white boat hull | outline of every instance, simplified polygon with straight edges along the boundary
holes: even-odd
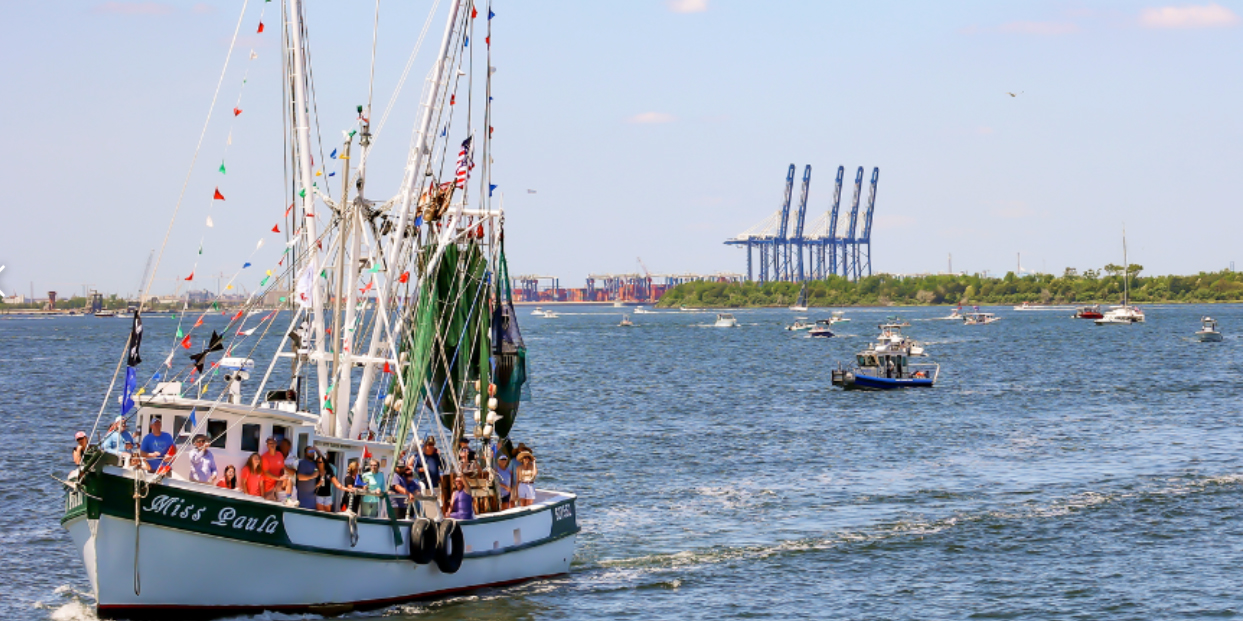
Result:
[[[1200,342],[1219,342],[1223,341],[1223,335],[1219,332],[1197,332],[1197,337]]]

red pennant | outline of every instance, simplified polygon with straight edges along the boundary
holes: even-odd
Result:
[[[372,455],[368,449],[367,447],[364,447],[363,455],[362,456],[364,460],[371,459]]]
[[[455,94],[451,94],[450,105],[455,105]]]
[[[483,224],[479,224],[476,229],[476,237],[480,239],[482,239],[484,233],[482,225]]]
[[[225,200],[225,198],[220,191],[219,191],[217,187],[215,190],[213,199],[216,200]]]
[[[194,272],[192,271],[190,275],[186,278],[183,280],[188,281],[192,281],[194,276]]]
[[[391,369],[388,361],[385,361],[383,369],[383,373],[387,374],[391,373]]]
[[[310,218],[314,218],[316,214],[309,212],[308,211],[305,215],[305,217]]]
[[[477,9],[473,7],[472,6],[471,18],[473,19],[477,17],[478,13]]]
[[[181,341],[181,346],[186,349],[191,349],[191,339],[190,335],[186,335],[182,342]]]
[[[242,317],[245,311],[239,310],[237,314],[235,315],[231,321],[235,321]]]
[[[274,227],[270,230],[275,233],[280,233],[279,226],[280,225],[274,225]]]
[[[409,272],[407,271],[408,272],[404,272],[399,276],[398,281],[401,283],[407,283],[409,279]]]
[[[488,37],[486,37],[485,40],[486,45],[490,46],[490,36]]]
[[[235,107],[233,110],[235,117],[241,114],[242,112],[243,111],[239,108]]]
[[[288,217],[292,210],[294,206],[294,203],[291,203],[285,212],[285,217]]]
[[[257,33],[263,33],[265,28],[263,23],[260,21],[257,29]]]
[[[202,317],[200,317],[196,322],[193,327],[196,328],[202,326],[204,322]]]
[[[317,240],[317,248],[320,250],[322,250],[322,240]]]
[[[365,293],[371,289],[374,283],[375,282],[369,282],[365,287],[360,290],[360,293]]]

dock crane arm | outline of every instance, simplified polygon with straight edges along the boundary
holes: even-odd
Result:
[[[865,217],[863,234],[860,240],[865,243],[870,242],[870,235],[872,226],[879,172],[879,167],[874,167],[871,177],[868,203]]]

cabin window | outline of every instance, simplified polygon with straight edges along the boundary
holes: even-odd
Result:
[[[240,450],[246,452],[258,452],[260,445],[260,424],[243,424],[241,432],[241,445]]]
[[[279,446],[280,441],[284,439],[289,439],[292,443],[293,437],[290,428],[286,426],[278,425],[272,425],[272,436],[274,436]]]
[[[227,421],[213,419],[209,419],[207,423],[206,430],[212,448],[226,448],[226,444],[228,424]]]
[[[189,439],[190,434],[193,430],[190,428],[188,416],[174,416],[174,426],[177,444],[183,444]]]

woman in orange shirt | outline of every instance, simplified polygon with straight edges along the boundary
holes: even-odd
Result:
[[[264,469],[261,457],[258,453],[252,453],[243,467],[241,475],[241,487],[247,494],[268,499],[274,501],[274,492],[268,493],[273,488],[278,480],[270,475]]]

